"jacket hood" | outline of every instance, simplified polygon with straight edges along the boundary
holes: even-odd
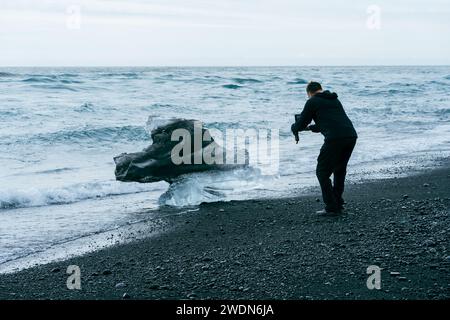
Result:
[[[338,95],[334,92],[330,92],[329,90],[325,90],[325,91],[315,94],[314,97],[318,97],[331,100],[337,99]]]

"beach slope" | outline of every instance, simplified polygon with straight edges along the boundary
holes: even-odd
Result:
[[[200,205],[199,210],[180,215],[168,215],[164,218],[172,225],[171,231],[129,244],[120,245],[69,260],[36,267],[12,274],[0,275],[0,299],[170,299],[450,299],[450,216],[450,169],[447,165],[441,168],[412,176],[349,185],[346,191],[347,208],[346,213],[335,217],[316,216],[313,212],[322,208],[317,187],[315,195],[295,198],[241,201]],[[78,265],[81,271],[81,290],[69,290],[66,286],[68,265]],[[367,268],[372,265],[381,267],[381,290],[367,288]]]

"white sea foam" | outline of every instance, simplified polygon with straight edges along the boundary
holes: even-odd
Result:
[[[178,207],[193,206],[203,203],[221,201],[240,200],[258,196],[257,190],[261,189],[276,178],[275,176],[266,176],[261,174],[260,170],[248,167],[238,169],[222,171],[213,171],[189,174],[179,177],[159,199],[160,204]]]
[[[166,186],[162,183],[152,184],[126,183],[122,183],[112,180],[99,182],[81,183],[52,188],[46,187],[35,187],[25,186],[19,189],[11,189],[7,187],[3,187],[0,191],[0,209],[5,209],[29,207],[71,203],[88,199],[97,198],[102,198],[111,196],[135,193],[160,190],[162,193]]]

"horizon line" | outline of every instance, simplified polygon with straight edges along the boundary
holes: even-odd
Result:
[[[0,66],[0,68],[115,68],[185,68],[265,68],[288,67],[450,67],[450,64],[357,64],[353,65],[349,64],[336,65],[332,64],[325,64],[321,65],[316,65],[53,65],[55,66],[47,65],[14,65]]]

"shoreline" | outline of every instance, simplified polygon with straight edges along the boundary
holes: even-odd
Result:
[[[157,217],[170,226],[170,230],[145,238],[99,250],[65,260],[37,266],[14,273],[0,275],[0,299],[121,299],[125,296],[134,299],[450,299],[450,223],[449,218],[450,198],[450,167],[447,161],[439,168],[405,177],[384,179],[348,184],[345,196],[348,203],[346,213],[336,217],[322,217],[314,215],[315,210],[322,208],[319,188],[314,189],[316,194],[292,198],[237,201],[202,204],[197,210],[180,215],[164,215],[164,208]],[[70,265],[78,265],[81,270],[81,290],[67,290],[65,269]],[[381,269],[381,290],[369,290],[366,285],[367,275],[366,270],[369,265],[379,265]]]

